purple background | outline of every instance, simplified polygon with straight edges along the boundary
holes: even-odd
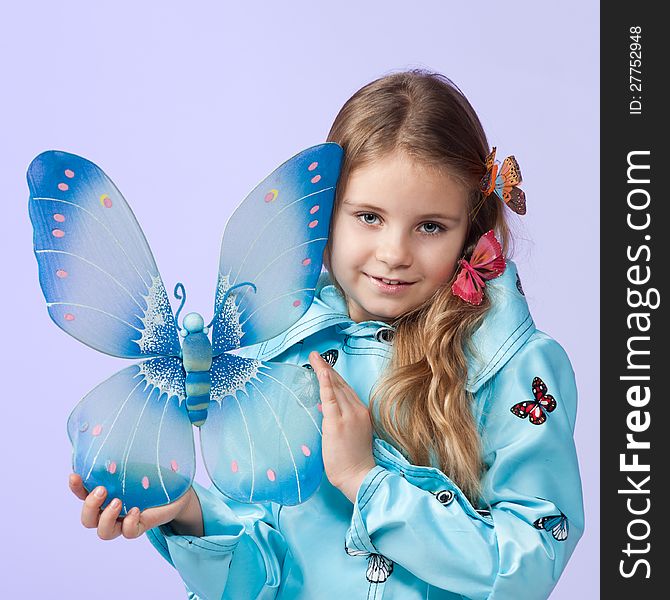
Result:
[[[2,423],[3,597],[181,598],[185,597],[180,579],[144,539],[103,542],[79,524],[80,504],[66,488],[71,456],[65,426],[68,413],[86,392],[128,362],[101,355],[65,335],[49,320],[39,288],[27,207],[26,167],[44,149],[62,149],[85,156],[103,167],[127,197],[145,231],[168,289],[183,280],[189,293],[187,308],[211,316],[221,234],[227,216],[251,188],[277,165],[304,147],[323,141],[340,106],[361,85],[392,70],[420,66],[440,71],[453,78],[473,103],[500,158],[514,153],[521,165],[530,208],[526,217],[517,221],[518,244],[515,255],[536,324],[563,343],[573,362],[581,394],[576,434],[586,501],[587,529],[552,599],[598,597],[599,307],[598,140],[599,134],[598,3],[573,0],[560,3],[512,2],[464,6],[456,2],[425,1],[414,6],[398,1],[334,2],[325,7],[315,2],[247,2],[231,9],[218,2],[47,2],[6,3],[0,23],[1,96],[0,127],[0,170],[5,217],[1,239],[6,277],[1,300],[5,334],[4,362],[9,386]],[[207,481],[201,465],[198,481]]]

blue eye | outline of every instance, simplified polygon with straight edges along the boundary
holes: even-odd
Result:
[[[436,223],[430,222],[421,225],[424,229],[424,233],[431,235],[435,235],[444,231],[444,227]]]
[[[376,224],[376,220],[378,220],[378,216],[373,213],[361,213],[355,216],[364,223],[370,225]]]

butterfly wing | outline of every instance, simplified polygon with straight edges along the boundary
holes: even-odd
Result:
[[[192,429],[184,402],[185,394],[184,376],[180,360],[175,358],[156,358],[123,369],[96,387],[75,408],[68,419],[68,434],[73,445],[73,471],[81,475],[85,488],[90,491],[100,484],[108,489],[107,503],[114,498],[122,499],[122,515],[135,506],[143,509],[172,502],[184,494],[191,484],[195,468],[195,459]]]
[[[490,280],[499,277],[504,272],[506,265],[501,246],[495,235],[493,230],[490,230],[480,238],[476,245],[471,258],[470,263],[478,272],[484,280]]]
[[[326,361],[326,363],[333,367],[337,361],[339,354],[338,349],[330,349],[320,354],[322,358]],[[301,366],[312,371],[313,369],[310,363],[306,363]]]
[[[511,407],[511,412],[518,417],[524,419],[529,415],[533,408],[537,404],[533,401],[524,401],[518,403]]]
[[[211,400],[207,420],[201,428],[202,455],[211,479],[222,493],[239,502],[258,502],[271,501],[287,505],[303,503],[317,488],[322,478],[323,467],[321,451],[321,415],[318,402],[318,383],[313,372],[294,365],[258,361],[225,353],[215,358],[212,365],[212,379]]]
[[[509,156],[504,160],[496,181],[496,192],[507,205],[516,213],[522,215],[526,213],[526,204],[525,193],[517,187],[522,182],[522,178],[520,168],[514,156]]]
[[[465,268],[461,268],[457,276],[455,281],[452,285],[452,291],[454,294],[470,304],[477,305],[481,304],[483,297],[483,282],[475,278],[470,271]]]
[[[558,541],[564,541],[568,538],[569,530],[568,520],[565,515],[561,515],[558,519],[558,522],[554,524],[551,528],[551,532],[554,538]]]
[[[488,155],[485,160],[485,165],[487,170],[491,170],[495,163],[496,149],[497,151],[496,147],[492,147],[491,151]]]
[[[548,393],[548,389],[544,381],[539,377],[534,377],[532,384],[532,390],[534,395],[536,399],[538,399]]]
[[[213,326],[213,351],[215,355],[230,349],[254,344],[272,338],[287,329],[305,313],[312,302],[321,268],[323,252],[327,239],[336,185],[342,158],[342,150],[338,144],[328,143],[308,148],[280,166],[254,189],[232,215],[226,226],[222,244]],[[250,283],[231,292],[222,307],[226,291],[237,284]]]
[[[553,396],[549,395],[547,386],[543,380],[539,377],[534,377],[532,384],[532,390],[536,400],[541,402],[544,408],[551,412],[556,408],[556,402]]]
[[[529,421],[534,425],[541,425],[546,422],[547,416],[540,402],[534,401],[531,405],[528,410]]]
[[[522,182],[522,178],[520,168],[518,163],[514,156],[509,156],[504,159],[500,172],[500,174],[504,180],[505,186],[508,187],[516,186]]]
[[[554,397],[548,393],[548,389],[546,385],[540,377],[534,377],[532,385],[532,390],[537,402],[541,404],[542,408],[548,412],[555,410],[557,403]]]
[[[520,215],[525,215],[527,211],[526,206],[526,199],[525,192],[519,188],[515,187],[508,191],[508,195],[504,196],[504,199],[508,206],[516,213]]]
[[[40,282],[52,320],[67,333],[97,350],[119,357],[179,356],[180,346],[169,301],[147,242],[131,210],[116,187],[100,168],[84,158],[63,152],[49,151],[38,155],[29,166],[27,177],[30,190],[29,211],[34,230],[34,247],[39,267]]]
[[[485,162],[486,172],[480,183],[480,191],[488,196],[493,191],[492,189],[495,185],[495,181],[497,177],[497,168],[495,164],[496,147],[493,147],[491,153],[486,157]]]
[[[366,571],[367,580],[371,583],[381,583],[385,582],[393,571],[393,562],[384,556],[379,554],[371,554],[368,559],[368,567]]]
[[[554,515],[541,518],[534,522],[534,526],[538,529],[543,529],[551,532],[553,537],[558,541],[564,541],[567,539],[569,532],[569,527],[567,517],[562,514],[560,515]]]

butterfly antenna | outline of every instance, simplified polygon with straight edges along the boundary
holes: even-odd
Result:
[[[179,325],[179,316],[185,304],[186,300],[186,293],[184,285],[179,281],[175,286],[173,294],[176,299],[181,301],[180,305],[175,315],[175,320],[178,331],[181,331],[181,327]]]
[[[228,297],[231,292],[237,288],[244,286],[249,286],[253,288],[254,293],[256,293],[257,289],[253,283],[249,282],[242,282],[231,287],[227,290],[222,300],[211,321],[207,326],[209,328],[217,318],[219,314],[225,305]]]
[[[477,215],[479,211],[488,198],[488,196],[484,196],[471,212],[470,215],[470,222],[472,223]]]

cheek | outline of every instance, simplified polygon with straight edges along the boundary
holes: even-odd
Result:
[[[341,224],[336,223],[331,236],[331,266],[333,270],[341,270],[357,266],[360,262],[361,257],[363,253],[363,246],[351,228]]]
[[[456,270],[456,264],[451,262],[444,264],[439,269],[435,269],[432,279],[436,286],[436,288],[450,281],[454,274]]]

